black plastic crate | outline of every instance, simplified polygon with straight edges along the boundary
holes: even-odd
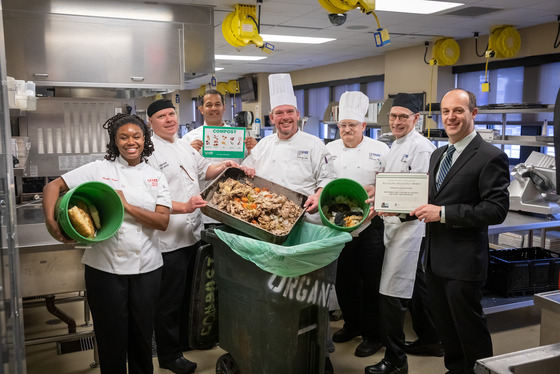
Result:
[[[514,248],[508,249],[490,250],[488,277],[486,284],[487,289],[507,297],[511,296],[524,295],[554,290],[558,289],[558,285],[560,268],[560,254],[540,247],[532,247],[528,248]]]

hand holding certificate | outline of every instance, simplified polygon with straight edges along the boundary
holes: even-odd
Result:
[[[420,206],[426,204],[428,200],[428,174],[424,173],[379,173],[376,177],[374,210],[378,212],[405,213],[409,213]]]

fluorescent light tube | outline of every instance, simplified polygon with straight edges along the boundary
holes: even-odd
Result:
[[[215,55],[215,59],[218,60],[228,60],[249,61],[254,61],[261,60],[266,58],[268,57],[260,56],[252,56],[232,55]]]
[[[463,5],[463,3],[459,3],[438,1],[414,0],[376,0],[375,5],[375,11],[384,11],[408,13],[423,14],[429,14],[438,12]]]
[[[290,43],[313,44],[320,44],[332,41],[337,39],[331,38],[310,37],[298,36],[275,35],[265,34],[260,34],[264,41],[271,42],[283,42]]]

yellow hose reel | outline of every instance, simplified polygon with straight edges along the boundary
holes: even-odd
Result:
[[[432,62],[435,62],[436,65],[442,66],[451,65],[455,64],[458,60],[460,55],[460,49],[458,43],[454,39],[450,38],[442,38],[435,41],[434,46],[432,52]]]
[[[198,92],[198,96],[200,97],[204,96],[204,94],[206,91],[207,90],[206,85],[201,85],[199,88]]]
[[[229,80],[226,85],[226,87],[227,91],[231,94],[236,94],[240,92],[238,80]]]
[[[225,82],[218,82],[217,87],[216,85],[216,90],[224,96],[226,95],[227,91],[227,83]]]
[[[518,31],[512,25],[503,25],[501,26],[496,26],[491,29],[491,33],[489,38],[489,42],[488,50],[495,52],[495,57],[500,58],[510,58],[515,56],[519,51],[521,44],[521,37]]]
[[[263,47],[263,40],[258,32],[258,28],[256,12],[256,5],[236,4],[235,6],[235,10],[227,15],[222,24],[222,32],[225,39],[229,44],[235,47],[243,47],[253,43],[259,47]]]

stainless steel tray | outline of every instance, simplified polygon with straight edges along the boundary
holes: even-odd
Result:
[[[249,179],[256,187],[265,188],[272,192],[283,195],[293,202],[302,207],[308,197],[304,195],[260,177],[248,178],[242,170],[237,168],[228,168],[223,172],[209,185],[201,193],[202,198],[209,203],[206,207],[201,208],[202,213],[222,223],[232,227],[248,235],[261,240],[276,244],[281,244],[286,240],[289,233],[285,235],[276,235],[257,226],[248,222],[242,220],[228,213],[211,206],[211,202],[213,195],[218,189],[218,183],[227,180],[228,177],[239,181],[243,181]],[[300,221],[305,213],[304,209],[290,230]]]

